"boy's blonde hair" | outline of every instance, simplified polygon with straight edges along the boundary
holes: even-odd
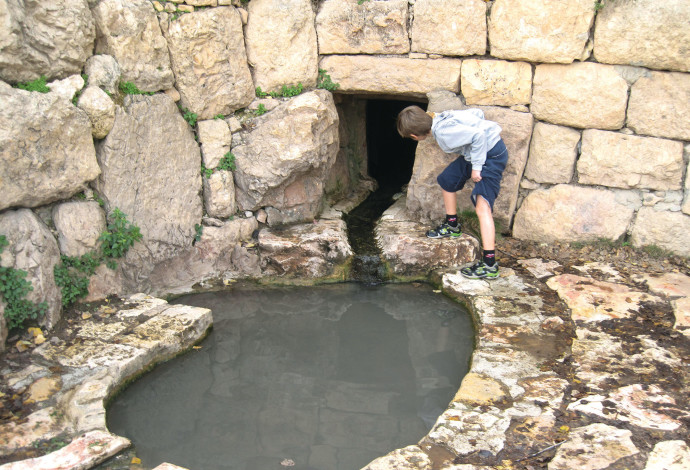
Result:
[[[422,136],[426,135],[430,132],[433,120],[431,116],[418,106],[408,106],[399,113],[397,120],[397,129],[402,138],[408,138],[412,135],[418,136]]]

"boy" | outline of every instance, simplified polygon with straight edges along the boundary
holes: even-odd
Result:
[[[398,132],[404,138],[409,137],[416,141],[421,141],[432,135],[440,148],[447,153],[456,153],[461,155],[446,167],[437,179],[442,191],[446,215],[446,221],[434,229],[428,231],[426,235],[430,238],[459,237],[461,232],[457,217],[457,207],[456,192],[462,189],[467,180],[471,179],[475,184],[471,197],[479,220],[483,251],[482,260],[470,267],[463,268],[461,272],[465,277],[473,279],[498,278],[499,270],[495,257],[495,228],[492,214],[494,202],[499,192],[503,172],[507,163],[508,153],[505,145],[500,136],[501,128],[497,123],[485,120],[483,112],[478,109],[457,110],[445,111],[439,114],[428,113],[417,106],[409,106],[399,113],[397,121]]]

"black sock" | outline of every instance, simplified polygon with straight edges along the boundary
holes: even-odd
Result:
[[[484,250],[483,253],[483,262],[488,266],[492,266],[496,263],[495,256],[495,250]]]
[[[452,227],[457,227],[458,224],[457,215],[448,215],[447,213],[446,218],[446,222]]]

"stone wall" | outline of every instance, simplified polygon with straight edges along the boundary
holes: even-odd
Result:
[[[2,257],[3,265],[28,270],[37,301],[49,300],[48,327],[60,318],[50,266],[75,246],[94,249],[106,216],[119,207],[144,235],[114,271],[102,266],[91,280],[91,298],[142,291],[160,294],[188,289],[211,278],[258,277],[270,263],[250,239],[257,228],[311,222],[338,198],[360,198],[375,185],[367,176],[364,102],[369,97],[417,100],[436,111],[477,106],[500,125],[511,156],[495,214],[516,237],[544,241],[628,237],[635,246],[654,244],[688,257],[690,251],[690,181],[688,177],[690,72],[690,4],[682,0],[607,0],[599,11],[593,1],[484,0],[287,0],[61,0],[57,2],[0,1],[0,128],[0,231],[10,242]],[[407,196],[407,212],[420,223],[443,215],[435,176],[450,158],[428,143],[419,146]],[[50,93],[29,92],[11,86],[45,76]],[[320,68],[340,87],[333,93],[315,89]],[[272,98],[264,94],[300,85],[305,91],[294,98]],[[117,87],[125,81],[150,94],[124,96]],[[236,170],[218,167],[227,153],[235,155]]]

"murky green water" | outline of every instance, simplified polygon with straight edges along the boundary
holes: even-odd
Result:
[[[285,469],[355,470],[396,448],[413,444],[423,437],[452,398],[468,368],[474,339],[470,317],[460,306],[423,285],[383,285],[341,284],[321,287],[276,289],[245,287],[228,292],[199,294],[178,299],[176,303],[212,308],[215,328],[199,349],[160,366],[130,386],[113,403],[108,412],[108,429],[131,439],[145,467],[151,468],[165,461],[196,470],[231,469],[258,470]]]

